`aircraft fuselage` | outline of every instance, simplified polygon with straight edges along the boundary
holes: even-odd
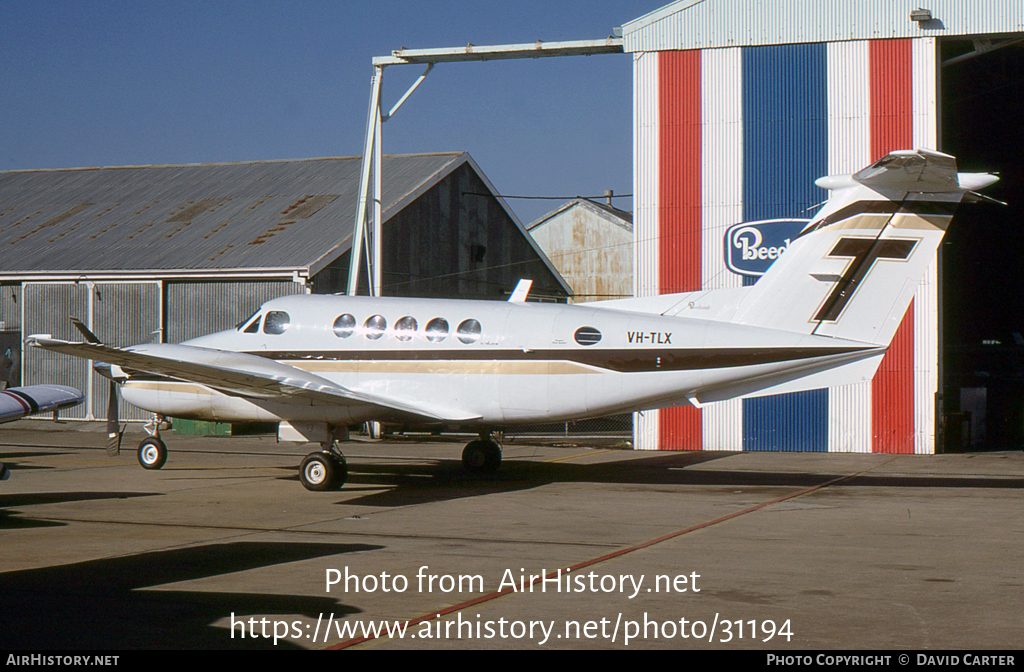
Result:
[[[743,382],[752,390],[877,353],[879,349],[867,344],[689,317],[672,317],[579,305],[485,301],[298,295],[271,300],[240,327],[187,341],[181,345],[254,355],[300,369],[355,391],[414,402],[426,400],[435,407],[452,410],[472,419],[437,424],[485,427],[566,420],[696,402],[696,396]],[[195,382],[130,378],[121,391],[128,402],[161,415],[227,421],[300,421],[350,424],[371,420],[412,424],[401,412],[286,399],[279,395],[265,399],[227,395]],[[219,354],[223,366],[245,369]]]

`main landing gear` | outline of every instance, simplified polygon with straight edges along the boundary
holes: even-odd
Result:
[[[157,470],[163,467],[167,458],[167,449],[165,443],[159,438],[160,425],[166,423],[166,418],[155,414],[150,422],[143,427],[150,435],[139,444],[137,455],[140,465],[144,468],[150,470]]]
[[[466,445],[462,454],[463,465],[469,473],[480,474],[493,473],[501,465],[502,455],[500,446],[490,437],[490,433],[482,433],[480,439],[475,440]]]
[[[340,489],[347,479],[348,471],[347,463],[337,441],[321,442],[322,450],[308,454],[303,460],[299,469],[300,480],[306,489],[312,491],[327,491]]]

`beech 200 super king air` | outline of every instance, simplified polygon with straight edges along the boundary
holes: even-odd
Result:
[[[146,468],[160,468],[167,452],[157,432],[163,417],[280,422],[280,439],[321,442],[323,449],[304,458],[299,476],[308,490],[340,488],[348,472],[337,442],[348,426],[368,421],[480,432],[464,449],[463,462],[470,471],[491,471],[501,463],[501,449],[490,437],[491,431],[523,423],[556,422],[640,410],[826,387],[871,379],[937,249],[958,202],[998,179],[988,174],[958,174],[954,157],[927,150],[892,152],[856,175],[823,177],[816,184],[830,191],[830,199],[754,286],[573,305],[526,303],[518,290],[509,302],[316,295],[298,295],[271,300],[236,328],[180,343],[108,348],[82,327],[87,342],[67,342],[40,335],[28,337],[30,345],[107,363],[96,367],[120,384],[125,400],[157,415],[152,435],[139,446],[139,460]]]

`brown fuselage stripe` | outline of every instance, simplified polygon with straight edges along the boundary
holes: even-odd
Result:
[[[309,351],[255,351],[247,353],[290,364],[302,368],[303,363],[405,362],[436,366],[445,362],[472,362],[479,365],[489,362],[565,362],[623,373],[698,370],[730,368],[777,363],[880,350],[875,347],[844,346],[837,347],[723,348],[659,349],[652,348],[571,350],[474,349],[470,351],[447,350]]]

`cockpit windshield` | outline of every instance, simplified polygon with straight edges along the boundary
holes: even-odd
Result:
[[[260,311],[257,308],[257,310],[244,319],[239,322],[235,325],[236,330],[241,331],[243,326],[249,323],[252,319],[256,317]]]

